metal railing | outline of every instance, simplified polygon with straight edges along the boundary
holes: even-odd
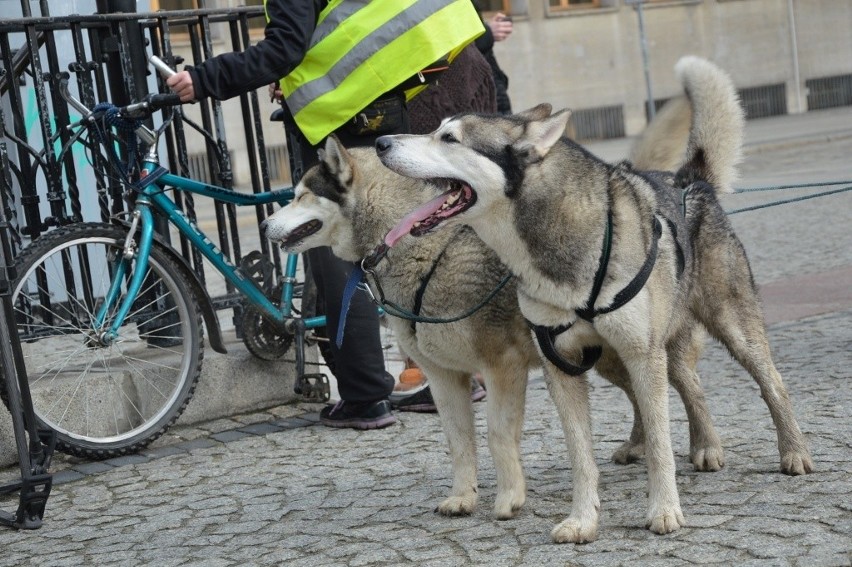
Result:
[[[66,127],[76,116],[59,95],[59,78],[68,72],[80,100],[90,108],[102,100],[124,105],[158,89],[157,78],[148,72],[147,54],[156,54],[174,66],[183,60],[175,51],[189,52],[188,63],[196,63],[213,56],[215,50],[242,51],[251,41],[251,24],[264,15],[261,7],[142,13],[134,13],[135,1],[98,1],[99,14],[49,17],[47,2],[40,2],[41,17],[31,17],[27,0],[22,0],[22,13],[29,17],[0,21],[0,98],[6,126],[0,140],[8,148],[10,176],[0,179],[0,201],[7,217],[13,257],[25,244],[51,229],[77,221],[102,221],[125,211],[124,189],[96,156],[91,166],[82,155],[67,151],[61,160],[59,149],[69,141]],[[280,151],[267,152],[261,123],[269,119],[262,112],[255,92],[238,97],[240,118],[236,120],[230,107],[227,128],[222,103],[205,99],[191,108],[202,134],[189,129],[195,122],[177,117],[161,141],[169,168],[188,177],[200,171],[199,154],[210,182],[228,188],[234,188],[233,146],[240,146],[240,164],[248,163],[248,184],[254,192],[270,190],[268,155],[281,155]],[[214,218],[221,250],[239,264],[243,254],[236,209],[218,201],[210,215]],[[280,267],[280,256],[255,226],[243,227],[243,233]],[[201,280],[205,281],[202,258],[184,239],[171,243],[186,257]],[[237,295],[228,289],[212,298],[217,308],[239,308]],[[198,216],[191,194],[181,197],[180,204],[191,220]],[[255,211],[258,222],[272,212],[268,207]],[[233,124],[241,125],[235,135]],[[124,8],[122,13],[106,13]],[[281,164],[276,163],[276,177]]]
[[[19,491],[19,506],[15,513],[0,512],[0,525],[29,529],[40,528],[53,477],[48,473],[53,447],[51,432],[37,430],[10,297],[14,271],[13,262],[24,246],[52,229],[79,221],[105,221],[128,210],[128,192],[97,152],[87,155],[68,151],[71,134],[67,126],[79,118],[60,95],[60,79],[67,75],[77,97],[90,109],[101,101],[125,105],[163,87],[147,69],[148,54],[154,53],[173,65],[183,59],[174,55],[173,40],[189,50],[193,64],[213,56],[214,46],[222,50],[242,51],[250,42],[250,22],[264,15],[261,7],[134,14],[135,0],[97,0],[97,14],[51,17],[48,1],[39,1],[40,16],[33,16],[29,0],[21,0],[21,18],[0,20],[0,251],[0,339],[0,368],[0,393],[11,412],[21,472],[21,481],[0,486],[0,494]],[[208,182],[234,189],[233,159],[221,102],[203,101],[192,110],[201,125],[177,115],[160,143],[171,170],[191,177],[204,168]],[[281,147],[268,152],[264,142],[261,113],[256,92],[239,97],[239,118],[230,122],[240,125],[240,163],[248,163],[251,191],[269,191],[268,156],[274,156],[276,173],[283,168]],[[234,206],[216,201],[214,214],[220,249],[238,263],[241,258],[241,236]],[[173,245],[184,255],[201,281],[205,281],[202,257],[182,236]],[[234,322],[240,319],[238,295],[229,287],[212,300],[219,309],[234,307]],[[252,239],[281,271],[281,258],[254,223]],[[190,219],[198,219],[191,194],[177,196],[180,205]],[[267,207],[256,208],[258,222],[273,211]],[[193,125],[200,132],[192,141],[187,135]],[[170,238],[164,226],[163,237]]]

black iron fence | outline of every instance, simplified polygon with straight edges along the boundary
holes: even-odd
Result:
[[[202,61],[214,55],[214,50],[243,50],[252,40],[252,31],[263,27],[263,10],[259,7],[142,13],[134,13],[135,0],[97,0],[97,13],[54,17],[48,13],[48,2],[40,2],[40,16],[31,15],[28,0],[21,0],[23,18],[0,21],[0,152],[7,156],[9,173],[0,177],[0,198],[8,223],[13,257],[30,241],[53,228],[77,221],[104,221],[125,211],[124,188],[96,156],[91,164],[82,152],[60,151],[69,141],[68,125],[80,118],[59,94],[59,82],[63,74],[70,77],[71,88],[88,108],[106,100],[121,106],[165,87],[147,66],[148,54],[155,54],[174,66]],[[197,177],[228,188],[235,187],[234,156],[238,155],[244,181],[238,190],[265,191],[270,189],[269,155],[274,156],[273,164],[280,172],[281,152],[267,154],[262,125],[268,120],[269,106],[262,108],[257,93],[248,93],[227,109],[218,101],[204,100],[189,109],[194,120],[184,120],[178,115],[161,140],[169,168],[182,175]],[[221,250],[238,263],[244,254],[240,243],[248,240],[280,266],[278,254],[257,230],[258,222],[242,222],[242,237],[236,208],[218,201],[210,210],[202,213],[215,228]],[[172,243],[188,260],[204,283],[202,258],[184,239]],[[218,309],[237,306],[237,296],[228,289],[212,295]],[[199,215],[191,195],[177,196],[186,214],[195,221]],[[254,215],[259,222],[272,211],[258,207]]]

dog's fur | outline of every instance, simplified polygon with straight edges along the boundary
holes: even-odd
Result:
[[[389,320],[403,348],[428,374],[450,444],[455,478],[453,494],[437,508],[447,515],[472,513],[476,500],[475,440],[472,425],[472,409],[460,391],[467,387],[466,375],[482,370],[488,386],[489,443],[497,469],[498,491],[494,512],[497,518],[510,518],[525,501],[525,489],[518,448],[524,405],[525,386],[530,367],[539,366],[539,358],[518,306],[514,282],[510,282],[496,297],[470,318],[444,325],[416,324],[393,316]],[[383,166],[372,149],[356,148],[347,151],[333,138],[328,139],[320,164],[309,171],[297,188],[295,200],[265,222],[266,235],[292,252],[302,252],[315,246],[331,246],[338,256],[353,262],[367,255],[405,212],[427,199],[433,189],[425,182],[399,176]],[[461,227],[423,239],[404,237],[375,269],[386,299],[410,311],[424,277],[435,267],[425,288],[420,315],[445,319],[466,312],[481,302],[509,273],[493,252],[468,228]],[[685,404],[690,421],[690,458],[696,470],[715,471],[723,467],[723,452],[706,407],[700,385],[691,375],[687,382],[673,381]],[[628,463],[644,455],[644,435],[640,414],[636,409],[630,439],[614,452],[614,461]],[[626,370],[615,362],[600,372],[625,391],[635,405]],[[693,366],[700,351],[700,342],[694,346]],[[680,119],[689,121],[689,107]],[[678,154],[685,152],[685,137]]]
[[[692,120],[683,164],[675,175],[635,170],[629,163],[607,165],[564,136],[568,112],[551,113],[548,104],[511,117],[464,115],[445,120],[436,132],[425,136],[398,135],[379,138],[376,147],[384,165],[406,176],[431,181],[450,198],[447,208],[422,207],[405,221],[414,236],[463,223],[473,228],[518,278],[518,299],[524,316],[535,324],[550,327],[574,324],[556,339],[557,350],[575,361],[583,346],[601,345],[605,351],[597,369],[625,366],[645,428],[649,484],[648,526],[656,533],[672,532],[684,524],[675,482],[675,469],[670,441],[666,381],[696,383],[693,348],[703,327],[722,342],[757,382],[777,428],[782,472],[799,475],[812,470],[811,457],[796,421],[785,386],[771,359],[759,299],[745,254],[717,200],[717,192],[729,191],[740,154],[744,119],[731,79],[713,64],[695,57],[684,57],[675,68],[692,106]],[[567,377],[545,360],[547,382],[562,420],[573,464],[573,507],[569,516],[552,530],[555,541],[588,542],[596,537],[599,512],[597,468],[593,459],[587,388],[584,377]],[[613,237],[609,263],[595,307],[607,307],[637,274],[649,253],[655,216],[664,225],[654,267],[639,293],[619,309],[584,322],[575,312],[585,307],[599,266],[608,210],[613,214]],[[420,185],[405,185],[399,191],[420,190]]]
[[[497,471],[498,493],[493,511],[498,518],[511,518],[525,501],[525,487],[518,449],[524,406],[525,386],[530,367],[539,365],[539,358],[518,306],[514,281],[472,317],[446,325],[414,323],[391,316],[390,322],[404,350],[425,370],[433,390],[451,450],[454,473],[453,494],[437,507],[442,514],[453,515],[471,513],[477,500],[476,466],[472,411],[465,394],[468,373],[482,371],[487,382],[489,443]],[[429,183],[400,176],[383,166],[372,149],[356,148],[347,150],[331,137],[321,155],[321,163],[306,174],[297,188],[295,200],[265,222],[266,235],[292,252],[302,252],[315,246],[331,246],[337,255],[352,262],[366,256],[403,215],[433,194]],[[425,288],[420,315],[445,319],[466,312],[494,290],[508,273],[495,254],[469,228],[459,227],[422,239],[404,237],[374,270],[387,300],[410,310],[426,275],[434,269]],[[722,447],[712,424],[697,377],[692,372],[674,374],[672,382],[682,397],[690,420],[690,458],[696,470],[714,471],[724,466]],[[602,375],[625,390],[634,407],[634,424],[630,439],[614,452],[613,459],[623,464],[644,456],[644,430],[625,369],[611,356],[597,367]],[[652,124],[633,152],[649,155],[645,143],[657,146],[672,119],[690,124],[692,108],[681,104],[662,128]],[[684,156],[687,135],[682,135],[679,146],[670,143],[668,154],[658,151],[645,162],[667,164]],[[694,344],[689,345],[689,368],[693,370],[701,349],[702,335],[696,332]]]

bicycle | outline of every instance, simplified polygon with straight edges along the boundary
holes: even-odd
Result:
[[[327,401],[330,387],[324,373],[304,373],[306,332],[326,326],[325,316],[302,317],[295,305],[300,287],[296,282],[298,255],[288,254],[281,283],[272,288],[268,269],[233,265],[166,192],[183,191],[241,206],[285,204],[294,198],[293,187],[248,195],[177,175],[160,165],[157,153],[158,138],[171,122],[171,115],[154,131],[140,122],[160,110],[182,104],[176,94],[149,94],[143,101],[121,107],[100,104],[92,111],[69,93],[67,76],[60,85],[61,96],[84,117],[68,127],[74,131],[73,143],[86,131],[102,132],[107,123],[132,129],[135,135],[149,146],[139,168],[139,178],[132,182],[123,171],[127,192],[135,199],[128,219],[112,218],[110,223],[77,223],[58,228],[32,241],[18,256],[12,298],[38,425],[56,431],[59,451],[96,460],[137,452],[162,435],[179,418],[192,397],[199,378],[203,356],[203,319],[212,349],[225,352],[218,320],[209,296],[188,263],[154,231],[155,219],[160,216],[181,233],[244,298],[243,341],[254,355],[270,360],[280,359],[295,342],[297,391],[311,401]],[[175,73],[152,55],[151,62],[161,73]],[[110,155],[113,169],[122,167],[113,151]],[[254,270],[267,273],[257,280],[248,273]]]

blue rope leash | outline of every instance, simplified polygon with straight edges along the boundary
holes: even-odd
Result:
[[[93,129],[98,140],[105,149],[109,158],[125,180],[129,179],[128,174],[138,156],[138,141],[134,131],[141,126],[142,121],[137,119],[130,119],[120,116],[118,107],[108,102],[102,102],[95,106],[92,113],[101,116],[95,121]],[[109,143],[108,130],[111,126],[122,134],[125,141],[127,153],[127,164],[122,163],[117,154],[114,145]]]

